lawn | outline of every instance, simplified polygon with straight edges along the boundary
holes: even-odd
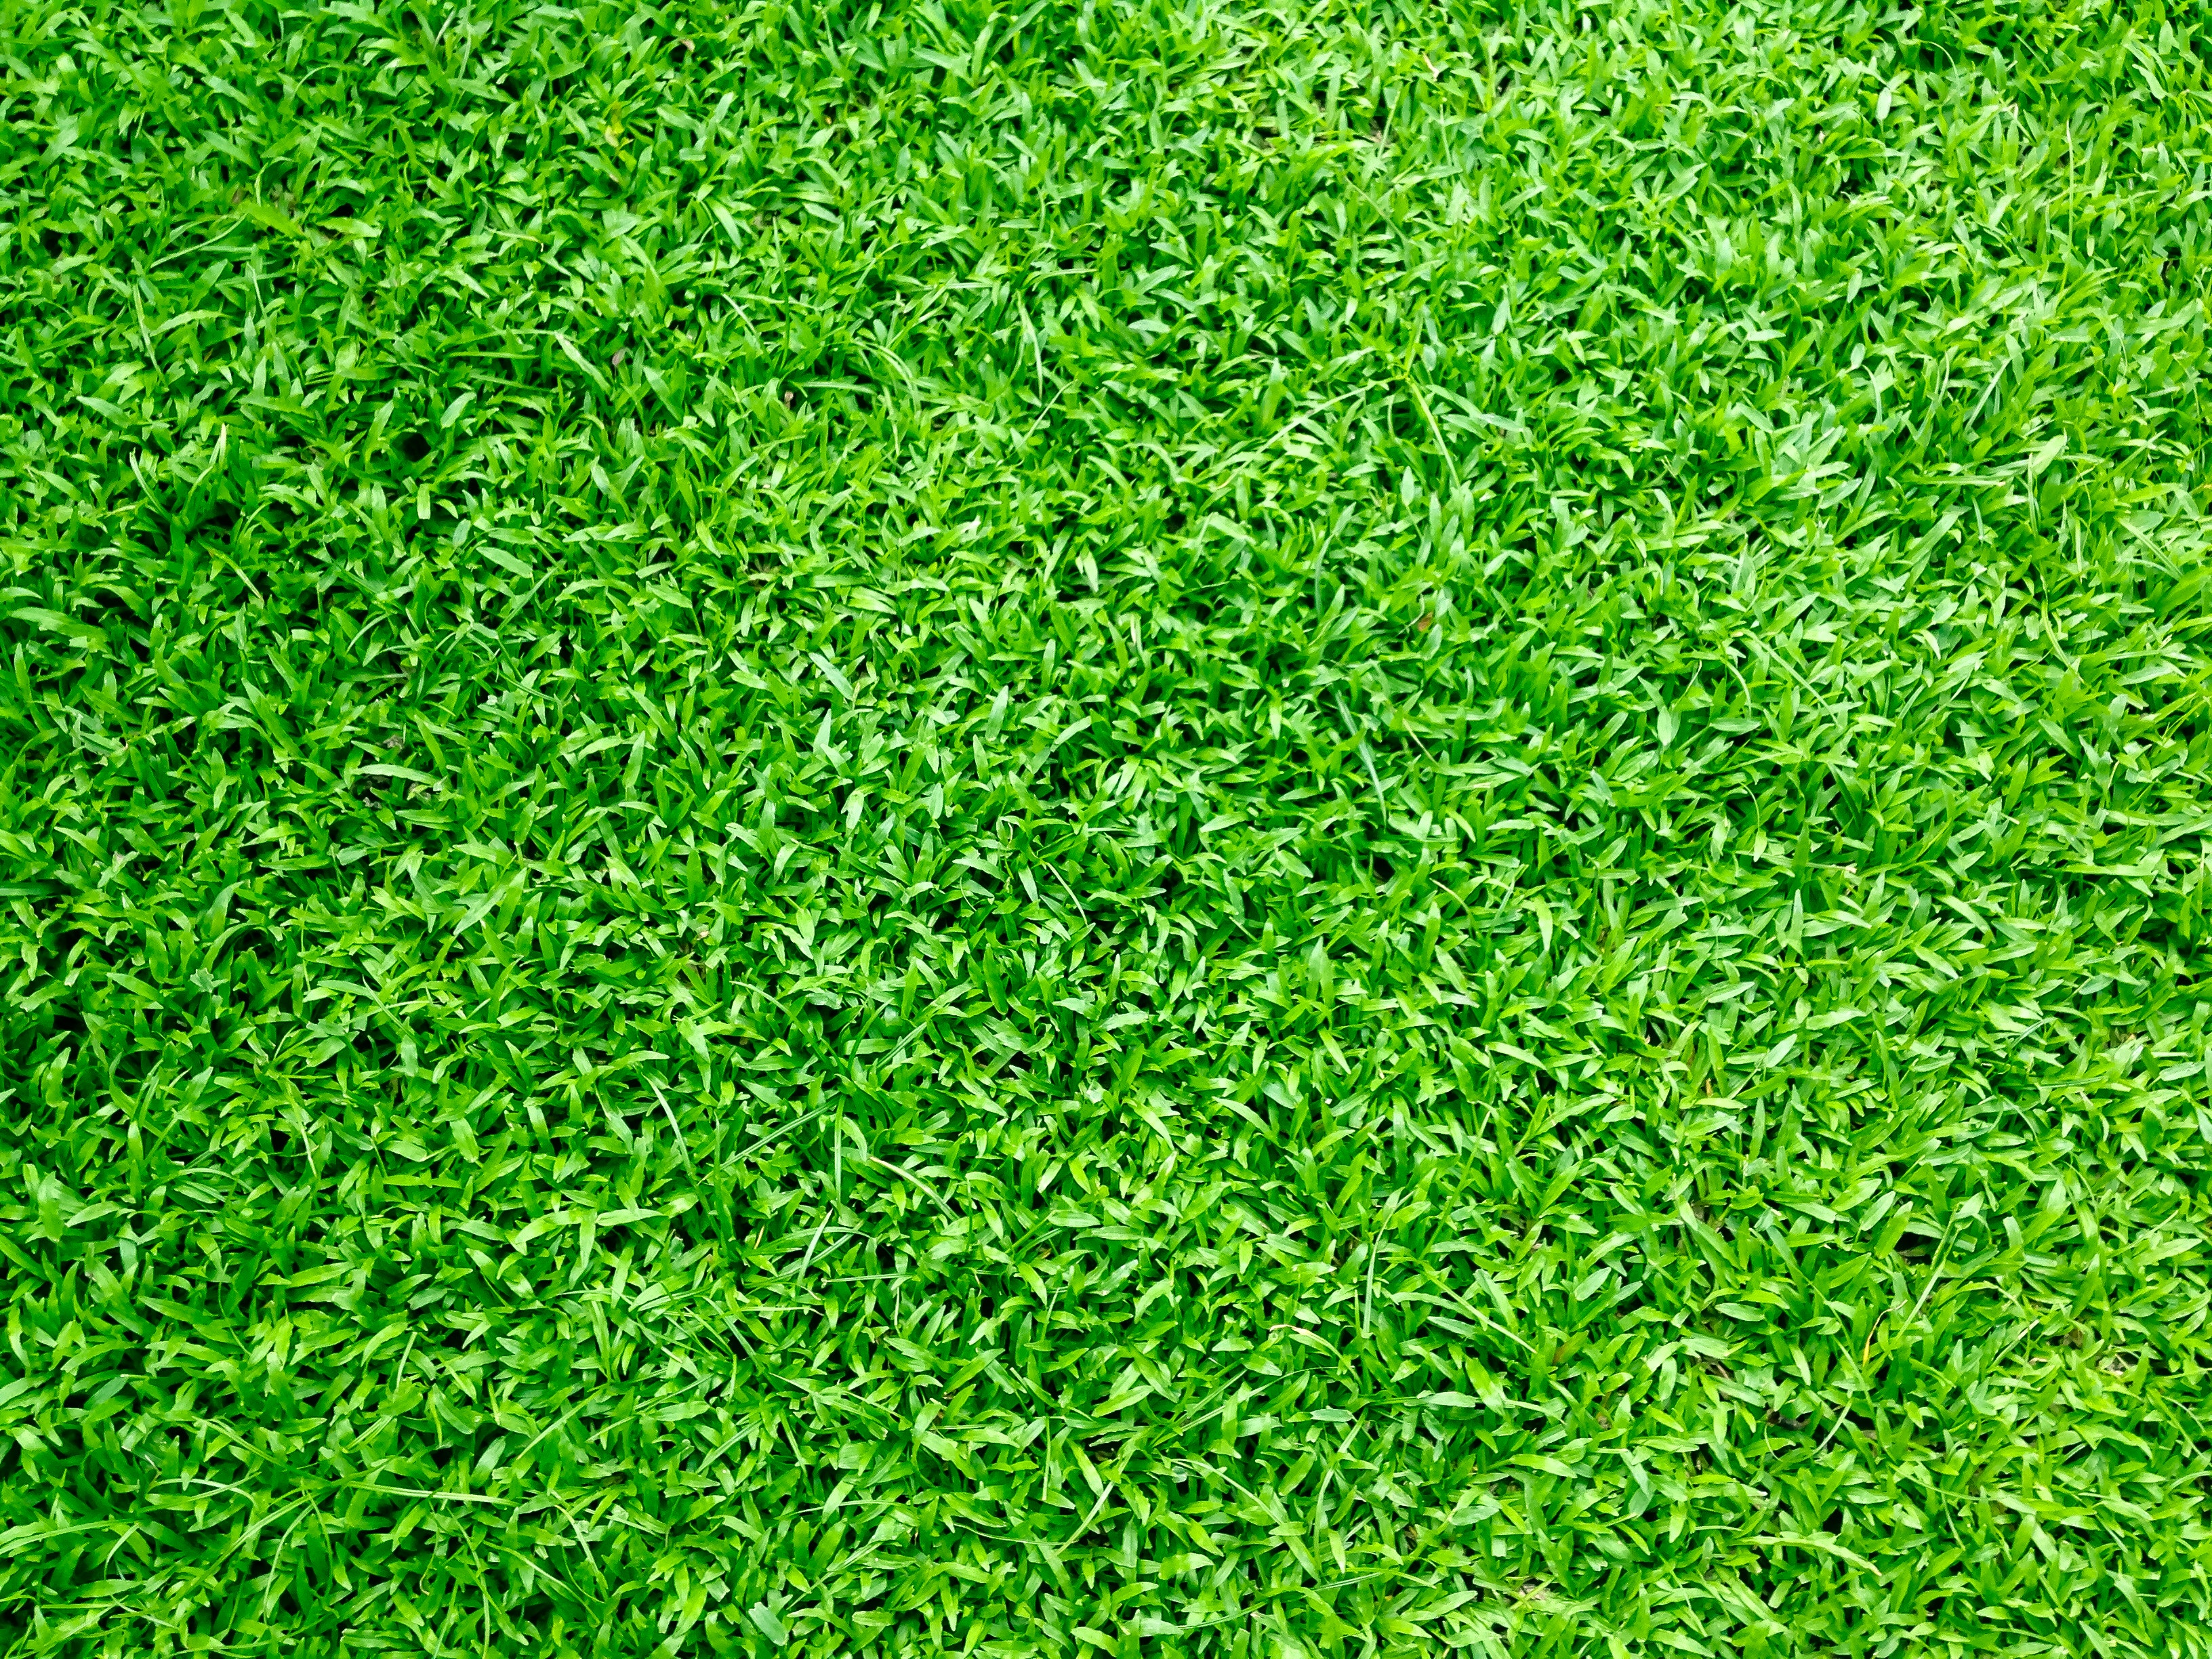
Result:
[[[2212,238],[2212,18],[2159,0],[2005,0],[1889,9],[1827,0],[889,0],[3,4],[0,70],[0,1654],[1291,1659],[2212,1655],[2212,601],[2206,374]]]

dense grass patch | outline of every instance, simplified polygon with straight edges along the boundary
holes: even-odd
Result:
[[[1173,3],[1171,0],[313,7],[0,8],[0,1646],[17,1653],[1084,1656],[2202,1654],[2212,1650],[2212,1360],[2206,372],[2212,153],[2204,13],[2156,4]]]

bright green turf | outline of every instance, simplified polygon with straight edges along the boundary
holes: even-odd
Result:
[[[1176,1655],[2191,1655],[2212,1651],[2208,616],[2204,298],[2212,282],[2212,31],[2182,2],[1932,7],[1231,3],[826,4],[65,9],[0,9],[0,618],[1,1650],[68,1654]]]

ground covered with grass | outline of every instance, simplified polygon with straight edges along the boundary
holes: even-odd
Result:
[[[65,8],[0,9],[0,1650],[11,1653],[1171,1656],[2187,1655],[2212,1651],[2212,1363],[2206,362],[2212,151],[2204,14],[2148,0],[1928,6],[909,1]]]

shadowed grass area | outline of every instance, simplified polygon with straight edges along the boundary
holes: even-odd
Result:
[[[1066,3],[0,7],[0,1653],[966,1656],[991,1659],[2208,1654],[2212,1086],[2205,294],[2212,278],[2212,28],[2185,4]]]

